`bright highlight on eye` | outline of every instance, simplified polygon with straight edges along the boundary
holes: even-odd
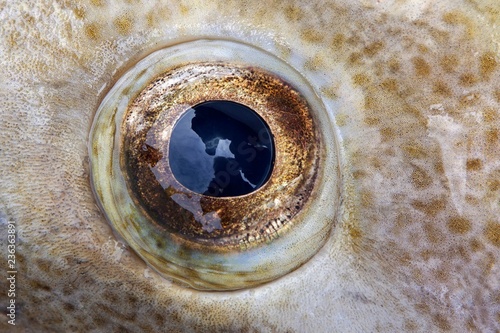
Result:
[[[175,178],[183,185],[194,192],[214,197],[228,197],[248,194],[260,188],[268,179],[271,173],[274,156],[274,146],[268,126],[254,111],[243,105],[228,101],[210,101],[194,106],[183,115],[174,127],[170,140],[169,151],[169,163]]]
[[[337,153],[332,122],[317,95],[301,75],[277,58],[259,49],[233,42],[204,40],[177,45],[153,53],[135,65],[117,82],[101,103],[93,124],[90,146],[92,184],[99,204],[115,231],[153,268],[165,277],[198,289],[229,290],[251,287],[274,279],[291,271],[303,264],[322,247],[334,224],[339,202],[340,184]]]

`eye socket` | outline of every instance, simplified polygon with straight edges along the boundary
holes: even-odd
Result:
[[[103,100],[94,120],[90,146],[92,184],[99,204],[115,230],[148,264],[164,276],[199,289],[230,290],[253,286],[275,279],[300,266],[319,250],[327,238],[334,223],[339,201],[339,172],[334,130],[330,127],[332,122],[318,97],[302,76],[280,60],[261,50],[237,42],[203,40],[173,46],[151,54],[137,64],[119,80]],[[210,154],[219,151],[228,161],[237,149],[231,149],[232,140],[239,135],[242,145],[249,145],[244,128],[253,128],[257,135],[247,162],[240,157],[240,165],[222,163],[227,173],[237,175],[237,181],[253,185],[251,192],[232,192],[227,196],[213,195],[189,183],[193,178],[193,171],[183,180],[182,175],[186,170],[178,162],[190,154],[183,140],[188,134],[189,121],[193,131],[207,125],[211,128],[202,147]],[[204,116],[198,115],[215,106],[233,122],[241,123],[241,128],[219,127],[223,121],[212,113]],[[244,164],[260,159],[270,174],[263,172],[257,178],[258,168]],[[223,139],[224,135],[213,133],[233,130],[232,139]],[[316,219],[309,218],[309,210],[322,211]],[[213,173],[204,182],[214,183],[218,180]],[[208,167],[219,168],[214,157]],[[213,188],[218,191],[229,186],[217,184]],[[230,177],[222,183],[235,182]],[[258,148],[264,153],[257,157]],[[323,140],[332,140],[326,146]]]

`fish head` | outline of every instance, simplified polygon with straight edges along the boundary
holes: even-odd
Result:
[[[499,72],[500,6],[496,1],[363,1],[131,1],[93,0],[80,2],[44,0],[35,2],[11,1],[0,4],[0,153],[0,214],[3,260],[7,262],[8,225],[15,225],[15,296],[0,295],[3,311],[15,299],[15,327],[3,318],[0,328],[22,332],[87,331],[148,332],[166,331],[235,332],[351,332],[404,331],[408,332],[491,331],[500,330],[500,111],[500,76]],[[144,262],[112,229],[98,206],[91,187],[88,149],[91,124],[102,99],[124,72],[148,54],[165,47],[202,38],[239,41],[273,54],[303,74],[326,107],[329,125],[338,133],[337,141],[325,142],[326,149],[338,149],[341,199],[329,237],[319,252],[301,267],[278,279],[253,288],[220,292],[198,291],[161,276]],[[0,285],[5,292],[13,285],[4,278]],[[322,213],[310,211],[313,217]]]

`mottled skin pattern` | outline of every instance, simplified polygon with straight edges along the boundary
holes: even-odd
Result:
[[[497,1],[423,1],[207,1],[129,1],[95,0],[78,2],[41,0],[36,2],[0,1],[0,220],[4,231],[9,220],[18,225],[17,319],[15,329],[1,319],[0,331],[37,332],[289,332],[498,332],[500,328],[500,84],[498,47],[500,40],[500,7]],[[280,56],[302,72],[323,96],[341,133],[346,162],[343,211],[329,241],[317,255],[301,268],[278,280],[256,288],[236,292],[210,293],[183,288],[158,276],[116,238],[94,202],[88,179],[87,138],[93,116],[103,95],[122,71],[143,55],[172,42],[206,36],[245,40]],[[7,283],[5,278],[0,279],[0,303],[5,312]],[[6,260],[6,232],[2,231],[2,269]]]

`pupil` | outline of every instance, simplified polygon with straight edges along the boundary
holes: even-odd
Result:
[[[185,187],[195,192],[214,197],[227,197],[244,195],[259,189],[269,178],[272,170],[274,158],[274,146],[269,128],[260,116],[249,108],[241,104],[229,101],[211,101],[199,104],[188,110],[179,120],[173,129],[169,147],[169,159],[170,167],[175,178]]]

